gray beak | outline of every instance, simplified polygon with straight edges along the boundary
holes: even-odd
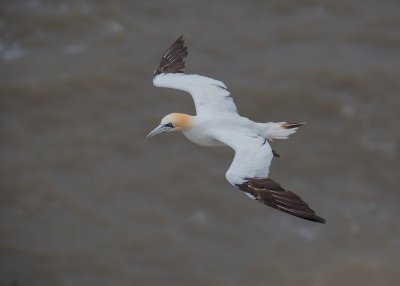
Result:
[[[170,130],[171,128],[172,127],[168,127],[162,124],[161,124],[157,127],[147,135],[147,138],[151,137],[160,133],[166,132]]]

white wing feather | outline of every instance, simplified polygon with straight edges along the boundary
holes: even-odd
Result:
[[[194,74],[172,73],[163,74],[163,73],[156,75],[153,79],[153,84],[158,87],[174,88],[185,91],[191,94],[195,104],[197,115],[211,113],[226,113],[237,114],[237,110],[232,98],[229,96],[230,94],[223,82],[203,76]]]
[[[216,136],[218,140],[232,148],[235,152],[234,158],[230,167],[226,173],[226,177],[229,182],[234,185],[243,183],[247,178],[266,178],[269,172],[269,168],[273,157],[273,152],[268,142],[264,138],[255,136],[229,132],[221,133]]]

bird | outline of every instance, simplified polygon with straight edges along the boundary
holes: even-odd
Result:
[[[184,91],[192,95],[197,115],[191,115],[180,113],[170,113],[163,117],[159,125],[148,134],[147,138],[166,132],[180,131],[191,141],[199,145],[208,147],[221,146],[229,146],[235,153],[233,160],[225,175],[228,182],[236,188],[242,191],[251,198],[259,202],[286,213],[307,220],[319,223],[326,223],[325,219],[317,215],[302,198],[289,190],[285,189],[278,183],[268,177],[270,165],[273,158],[280,155],[272,149],[269,142],[275,139],[287,139],[289,135],[295,133],[299,127],[303,126],[305,122],[298,123],[276,122],[258,123],[240,115],[227,87],[223,82],[202,75],[185,73],[185,60],[188,55],[188,50],[184,43],[183,34],[166,50],[153,74],[153,86],[170,88]]]

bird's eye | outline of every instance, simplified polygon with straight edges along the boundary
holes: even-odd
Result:
[[[173,126],[171,122],[167,124],[166,123],[165,127],[173,128]]]

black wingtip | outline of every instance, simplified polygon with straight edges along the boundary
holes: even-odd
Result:
[[[165,73],[185,73],[185,59],[188,54],[187,47],[184,46],[184,40],[182,34],[166,51],[163,56],[154,72],[153,77],[157,76],[158,74]]]
[[[314,215],[314,217],[310,218],[301,217],[304,219],[319,223],[324,224],[328,223],[327,222],[325,219],[317,215]]]
[[[307,220],[319,223],[325,224],[326,220],[316,214],[300,197],[291,191],[283,189],[281,185],[269,178],[246,178],[246,181],[241,184],[236,185],[239,189],[251,195],[256,200],[261,203],[265,204],[276,209],[301,218]]]
[[[308,124],[305,122],[301,122],[299,123],[290,123],[284,124],[283,123],[282,128],[289,129],[295,128]]]

